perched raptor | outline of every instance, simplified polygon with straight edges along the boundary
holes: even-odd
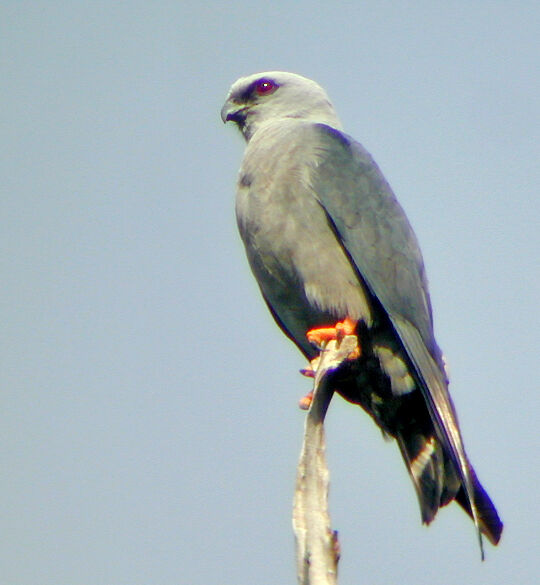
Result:
[[[360,349],[335,375],[335,388],[346,399],[361,406],[385,433],[396,439],[415,487],[424,524],[432,521],[439,508],[454,500],[471,516],[479,532],[497,545],[503,528],[495,508],[477,478],[465,452],[454,407],[450,397],[442,353],[434,338],[432,312],[422,257],[415,234],[382,173],[366,150],[344,132],[326,93],[317,83],[293,73],[267,72],[241,78],[233,84],[221,112],[222,120],[236,122],[248,144],[239,174],[236,204],[237,221],[251,267],[274,319],[310,361],[317,359],[320,344],[343,331],[357,334]]]

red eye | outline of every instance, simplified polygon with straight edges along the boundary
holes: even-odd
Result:
[[[278,86],[272,81],[267,79],[262,79],[257,82],[255,86],[255,90],[258,95],[268,95],[272,93],[276,90]]]

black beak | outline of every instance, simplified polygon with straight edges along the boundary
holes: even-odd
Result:
[[[227,101],[224,105],[221,111],[221,118],[224,123],[231,121],[235,122],[240,126],[244,124],[246,117],[246,106],[239,106],[236,104]]]

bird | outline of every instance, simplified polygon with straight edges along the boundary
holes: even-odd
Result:
[[[316,82],[295,73],[270,71],[242,77],[232,84],[221,111],[222,122],[234,122],[247,143],[238,176],[235,207],[238,227],[252,272],[274,320],[313,365],[327,341],[351,333],[358,337],[358,350],[333,374],[332,383],[338,393],[367,412],[385,435],[396,440],[416,491],[423,523],[430,524],[441,507],[455,501],[474,520],[483,557],[482,535],[495,545],[499,542],[503,526],[496,509],[480,482],[465,452],[456,413],[448,388],[449,382],[443,353],[435,340],[431,302],[423,259],[415,233],[383,174],[367,150],[345,132],[326,91]]]

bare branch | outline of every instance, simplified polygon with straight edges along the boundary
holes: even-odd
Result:
[[[313,400],[305,422],[304,439],[298,467],[293,512],[293,527],[296,539],[297,577],[300,585],[337,585],[337,566],[339,558],[337,535],[331,528],[328,505],[329,474],[325,458],[324,418],[334,391],[328,383],[328,372],[334,370],[351,355],[357,346],[357,336],[351,335],[343,338],[340,342],[330,341],[321,353],[320,361],[315,374]]]

